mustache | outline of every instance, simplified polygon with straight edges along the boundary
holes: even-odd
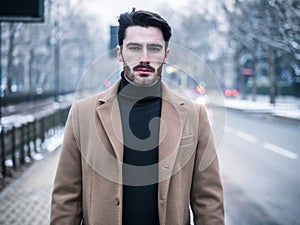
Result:
[[[152,66],[145,64],[140,64],[136,66],[132,69],[135,71],[139,69],[146,69],[150,71],[151,72],[155,72],[155,70]]]

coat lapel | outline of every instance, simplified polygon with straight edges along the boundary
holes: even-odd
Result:
[[[186,116],[186,109],[183,102],[179,100],[176,96],[174,98],[174,93],[168,89],[164,83],[162,83],[163,96],[161,117],[159,145],[159,167],[161,171],[160,176],[160,181],[164,181],[171,176],[173,167],[174,167],[183,127]],[[100,94],[98,98],[99,105],[96,109],[99,118],[109,140],[112,145],[116,156],[119,161],[123,161],[123,139],[122,126],[119,106],[117,98],[117,92],[120,82],[119,80],[113,87],[103,94]]]
[[[182,134],[184,124],[186,117],[186,108],[183,101],[176,97],[172,91],[170,91],[163,83],[163,96],[161,117],[160,134],[159,157],[159,198],[160,218],[161,224],[164,224],[166,213],[167,203],[167,199],[170,182],[177,156],[180,142]]]
[[[119,80],[113,87],[103,94],[99,94],[98,100],[100,105],[96,109],[99,118],[101,122],[107,136],[113,148],[114,153],[118,161],[121,162],[123,161],[123,137],[122,130],[121,119],[118,101],[116,95],[117,97],[117,92],[120,82]]]

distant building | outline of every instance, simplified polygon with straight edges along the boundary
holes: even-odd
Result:
[[[112,57],[116,57],[117,55],[116,51],[111,51],[111,50],[115,49],[118,44],[118,26],[110,26],[110,39],[109,48],[111,56]]]

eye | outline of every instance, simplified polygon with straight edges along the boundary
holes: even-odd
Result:
[[[128,46],[128,49],[133,52],[137,52],[141,51],[142,47],[137,45],[132,45]]]
[[[149,52],[156,53],[161,51],[161,48],[159,47],[149,47],[148,50]]]

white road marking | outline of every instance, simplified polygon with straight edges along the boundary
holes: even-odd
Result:
[[[297,154],[293,152],[278,146],[270,143],[268,142],[264,142],[263,145],[263,147],[269,150],[286,157],[292,159],[297,159],[298,157],[298,155]]]
[[[253,143],[257,143],[258,139],[255,137],[249,134],[239,131],[237,131],[236,135],[241,138],[249,142]]]
[[[268,150],[281,155],[288,158],[293,159],[298,159],[298,155],[295,153],[291,151],[281,147],[268,142],[263,142],[262,144],[264,148]],[[238,131],[234,132],[235,130],[234,128],[226,126],[226,131],[229,133],[236,133],[237,136],[242,139],[251,143],[259,143],[260,141],[254,136],[241,131]]]

